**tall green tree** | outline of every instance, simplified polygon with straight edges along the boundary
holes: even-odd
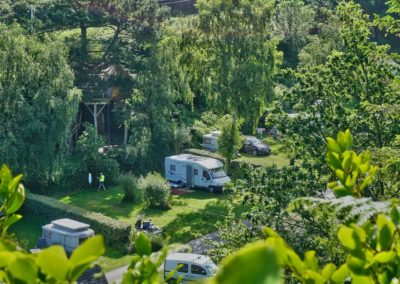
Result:
[[[66,149],[66,144],[72,122],[76,115],[81,94],[73,86],[74,76],[66,61],[66,48],[60,43],[46,38],[41,42],[34,36],[30,36],[21,27],[14,25],[9,27],[1,23],[0,46],[0,63],[2,67],[0,71],[0,122],[1,126],[0,137],[2,143],[0,147],[0,156],[2,160],[25,174],[29,185],[43,186],[55,180],[60,173],[60,168]]]
[[[343,45],[343,51],[333,51],[325,64],[310,68],[303,69],[293,74],[297,83],[287,97],[294,109],[299,112],[297,116],[292,118],[277,115],[275,122],[280,125],[281,130],[288,134],[300,159],[304,161],[310,157],[313,161],[318,163],[318,168],[323,165],[324,137],[341,129],[348,127],[352,129],[357,142],[356,147],[365,146],[372,148],[379,148],[390,145],[399,131],[399,113],[389,110],[399,105],[399,98],[397,94],[397,76],[393,62],[393,56],[389,51],[389,47],[376,44],[371,39],[371,24],[367,15],[363,14],[359,5],[351,2],[339,5],[338,12],[341,22],[341,38]]]
[[[238,121],[234,120],[230,120],[229,117],[224,122],[222,126],[222,132],[217,141],[218,145],[218,151],[226,160],[226,165],[228,172],[230,169],[231,161],[236,157],[242,144],[241,136],[240,135]]]
[[[276,6],[276,12],[274,16],[275,33],[281,38],[280,47],[283,51],[286,62],[289,66],[293,66],[297,65],[298,60],[297,56],[300,50],[308,43],[311,29],[315,23],[314,22],[315,12],[312,6],[305,4],[303,0],[284,0],[278,2]]]
[[[198,19],[194,29],[183,35],[184,42],[192,47],[189,51],[191,55],[186,60],[193,63],[190,68],[196,76],[200,77],[207,87],[204,90],[209,106],[223,114],[228,113],[233,114],[233,118],[244,118],[250,125],[251,130],[255,130],[256,123],[267,100],[272,98],[273,90],[273,78],[276,62],[276,43],[270,40],[270,23],[272,11],[272,5],[270,1],[257,0],[223,1],[211,1],[201,0],[196,3],[199,12]]]

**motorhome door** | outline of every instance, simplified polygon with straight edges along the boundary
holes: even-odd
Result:
[[[192,167],[191,165],[187,165],[186,168],[186,182],[188,187],[192,187],[193,186],[192,177]]]

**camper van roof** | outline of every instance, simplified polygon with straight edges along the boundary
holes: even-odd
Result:
[[[183,162],[191,161],[208,169],[211,169],[223,167],[223,163],[218,160],[213,158],[198,156],[190,154],[180,154],[178,155],[168,157],[169,159],[177,161],[185,161]]]
[[[51,222],[51,223],[54,227],[54,228],[67,230],[70,231],[82,231],[87,229],[91,226],[90,225],[76,221],[66,218],[62,219],[59,219]]]
[[[167,256],[166,260],[173,261],[185,261],[195,263],[201,265],[203,265],[211,261],[209,257],[204,255],[188,253],[172,253]]]

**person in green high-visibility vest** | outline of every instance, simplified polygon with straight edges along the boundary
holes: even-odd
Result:
[[[106,188],[104,184],[105,182],[105,177],[103,173],[100,173],[100,175],[98,179],[99,181],[99,185],[98,190],[99,192],[101,188],[104,190],[106,190]]]

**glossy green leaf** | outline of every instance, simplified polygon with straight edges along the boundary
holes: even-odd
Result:
[[[136,253],[140,255],[140,256],[149,255],[150,255],[152,250],[151,245],[151,243],[148,237],[145,233],[139,232],[138,232],[135,237],[135,247]]]
[[[328,151],[331,151],[337,153],[341,153],[342,151],[342,150],[337,142],[333,138],[329,137],[327,139],[327,145]]]
[[[34,261],[29,257],[23,256],[18,256],[9,266],[9,270],[13,277],[14,278],[18,279],[25,282],[26,283],[36,283],[37,273],[37,268],[35,265]]]
[[[334,264],[330,263],[326,265],[322,270],[322,275],[325,281],[329,280],[332,276],[333,274],[336,270],[336,266]]]
[[[22,184],[18,185],[18,183],[15,188],[12,189],[11,194],[8,200],[7,199],[6,209],[6,213],[8,214],[12,214],[19,210],[22,206],[24,202],[25,198],[25,190]]]
[[[90,267],[91,263],[96,260],[102,255],[104,254],[105,250],[104,241],[102,235],[98,235],[94,237],[87,240],[73,252],[69,261],[71,269],[69,273],[69,280],[75,281],[86,269]]]
[[[354,233],[353,229],[346,226],[342,226],[339,230],[338,235],[338,237],[343,246],[350,250],[354,250],[359,246],[358,241],[354,236],[353,231]]]
[[[396,228],[394,224],[383,215],[378,215],[377,219],[377,223],[379,231],[378,242],[378,250],[387,250],[389,247],[391,243],[392,238]]]
[[[318,271],[319,269],[318,260],[317,260],[315,251],[307,251],[305,254],[304,258],[304,262],[306,269],[309,269],[314,271]]]
[[[347,264],[343,264],[334,272],[331,278],[336,283],[343,283],[344,281],[348,276],[350,272],[347,266]]]
[[[390,252],[381,252],[377,254],[374,256],[374,260],[380,263],[387,263],[393,260],[396,255],[393,251],[388,251]]]
[[[353,274],[358,275],[366,275],[368,274],[368,270],[366,267],[367,263],[363,260],[349,255],[346,262],[349,269]]]
[[[65,281],[66,279],[69,268],[69,264],[67,256],[63,247],[57,245],[43,250],[37,255],[37,263],[42,272],[48,275],[61,282]]]
[[[241,284],[245,283],[260,284],[270,284],[281,283],[281,272],[277,262],[276,253],[273,248],[266,246],[265,242],[260,241],[255,243],[248,245],[241,249],[235,254],[229,257],[223,262],[221,270],[218,273],[215,279],[211,281],[211,283],[226,284]]]

